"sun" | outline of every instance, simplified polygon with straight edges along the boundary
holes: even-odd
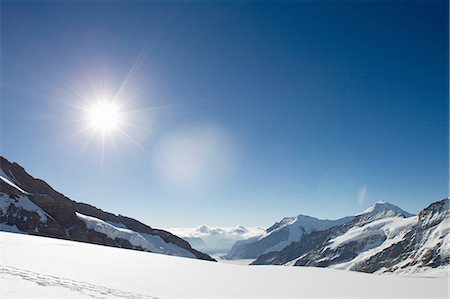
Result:
[[[92,128],[103,133],[109,132],[114,130],[118,128],[121,121],[121,114],[118,108],[114,103],[106,101],[102,101],[97,103],[93,105],[88,109],[88,113],[89,123]]]

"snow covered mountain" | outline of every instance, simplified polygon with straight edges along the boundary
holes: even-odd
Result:
[[[331,227],[345,223],[352,220],[353,216],[343,218],[336,220],[323,220],[304,215],[299,215],[294,217],[284,217],[281,221],[276,223],[267,229],[262,235],[253,237],[252,238],[236,242],[225,257],[228,259],[250,259],[255,258],[262,254],[281,250],[290,244],[301,240],[306,235],[310,234],[311,232],[325,230]]]
[[[378,217],[387,217],[391,216],[402,215],[405,217],[410,217],[414,215],[410,213],[409,213],[394,205],[384,201],[377,201],[363,212],[356,214],[356,216],[367,215],[375,215]]]
[[[223,254],[228,252],[236,241],[246,239],[253,238],[262,235],[265,231],[265,229],[261,227],[245,227],[241,225],[238,225],[234,227],[212,227],[205,225],[201,225],[194,228],[167,228],[167,230],[181,237],[190,243],[193,248],[209,254]]]
[[[390,272],[407,274],[446,269],[449,263],[449,236],[450,229],[448,217],[449,198],[434,203],[420,212],[418,216],[414,216],[389,203],[378,202],[362,213],[358,214],[352,221],[326,230],[313,232],[305,237],[300,241],[293,243],[282,250],[261,255],[252,264],[270,264],[304,266],[327,267],[367,272],[385,273]]]
[[[166,231],[152,228],[134,219],[127,217],[106,212],[87,204],[73,201],[51,188],[46,182],[32,177],[18,163],[12,163],[0,156],[0,230],[59,238],[111,246],[192,258],[208,260],[214,260],[208,255],[194,249],[184,240]]]

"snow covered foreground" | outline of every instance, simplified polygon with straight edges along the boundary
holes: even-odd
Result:
[[[0,298],[238,298],[387,298],[448,298],[448,278],[426,278],[377,275],[331,269],[275,266],[244,266],[225,264],[89,244],[13,233],[0,232],[1,259]]]

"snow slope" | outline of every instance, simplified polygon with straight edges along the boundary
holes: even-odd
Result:
[[[360,254],[350,261],[333,265],[336,268],[351,270],[358,269],[366,269],[371,265],[381,264],[383,266],[375,273],[392,273],[436,276],[437,275],[444,276],[448,275],[449,245],[450,224],[448,220],[448,198],[431,204],[416,216],[412,216],[408,218],[394,217],[377,220],[362,226],[355,226],[343,234],[329,241],[327,248],[336,249],[343,246],[347,243],[364,241],[374,236],[380,236],[378,244],[366,243],[366,247],[362,250]],[[398,261],[392,264],[394,260]]]
[[[209,262],[124,249],[49,238],[0,232],[1,258],[0,298],[185,298],[381,298],[448,298],[448,280],[441,278],[419,278],[377,275],[330,269],[295,267],[265,266],[243,266]]]
[[[345,233],[331,240],[325,249],[331,249],[335,250],[347,243],[354,242],[363,242],[367,239],[374,236],[380,236],[380,243],[368,243],[362,251],[355,258],[350,261],[330,266],[333,268],[351,270],[354,266],[364,262],[368,259],[394,244],[396,244],[404,239],[406,234],[417,224],[417,216],[413,216],[408,218],[390,217],[391,218],[380,219],[366,225],[353,227]]]
[[[104,234],[114,240],[118,238],[129,241],[133,246],[140,247],[150,252],[159,253],[184,257],[195,258],[195,256],[190,252],[173,244],[164,242],[159,236],[143,233],[139,233],[126,228],[123,224],[119,224],[113,225],[113,224],[94,217],[84,215],[80,213],[76,213],[77,217],[84,221],[87,228]]]

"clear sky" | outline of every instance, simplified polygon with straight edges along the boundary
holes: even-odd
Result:
[[[378,199],[388,201],[414,213],[448,195],[448,115],[448,1],[245,2],[178,2],[1,1],[1,154],[25,167],[30,174],[45,180],[57,190],[77,201],[87,202],[108,211],[134,217],[154,227],[210,225],[268,225],[285,216],[304,214],[325,218],[335,218],[359,212]],[[104,134],[93,129],[86,109],[100,98],[116,104],[122,123]]]

